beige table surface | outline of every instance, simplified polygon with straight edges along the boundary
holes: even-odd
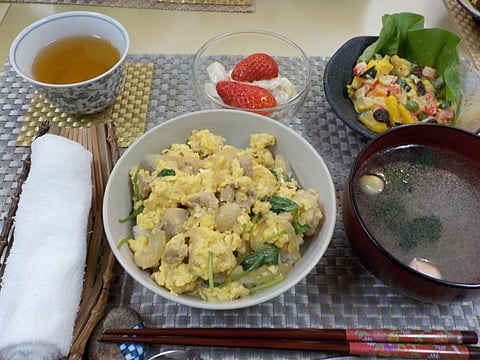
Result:
[[[7,59],[10,45],[16,35],[27,25],[45,16],[60,12],[75,10],[90,10],[110,15],[125,25],[131,37],[131,53],[154,53],[177,54],[193,53],[202,44],[211,37],[217,34],[239,28],[254,28],[265,29],[281,33],[295,41],[311,56],[329,56],[348,39],[357,35],[376,35],[381,27],[381,16],[386,13],[393,13],[405,11],[424,14],[427,27],[436,26],[456,31],[455,26],[441,0],[404,0],[400,1],[372,0],[255,0],[255,11],[248,13],[158,10],[103,7],[98,6],[56,5],[13,3],[0,3],[0,59]]]

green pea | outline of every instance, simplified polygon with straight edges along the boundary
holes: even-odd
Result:
[[[428,116],[424,113],[423,112],[418,114],[417,113],[417,118],[420,122],[421,121],[427,118]]]
[[[408,100],[406,104],[405,105],[408,111],[414,111],[418,110],[419,106],[417,102],[414,100]]]

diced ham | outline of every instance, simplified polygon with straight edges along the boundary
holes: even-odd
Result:
[[[399,84],[395,83],[390,83],[387,88],[388,88],[388,91],[389,95],[392,95],[398,98],[399,98],[401,93],[402,93],[402,88]]]
[[[434,80],[436,77],[436,71],[435,69],[428,66],[424,66],[422,70],[422,76],[430,80]]]
[[[367,69],[367,63],[365,62],[361,62],[357,64],[356,64],[353,69],[353,75],[356,76],[361,76]]]
[[[424,111],[426,115],[435,116],[433,115],[437,114],[438,109],[436,104],[435,102],[431,102],[426,106]]]
[[[454,113],[453,109],[449,108],[446,109],[439,112],[438,113],[436,117],[439,124],[446,124],[450,123],[453,119],[454,117]]]

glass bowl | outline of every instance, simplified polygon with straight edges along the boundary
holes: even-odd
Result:
[[[311,79],[311,68],[308,56],[298,45],[284,36],[271,32],[259,30],[242,30],[224,33],[214,37],[201,46],[195,55],[192,68],[193,87],[197,101],[202,109],[218,108],[243,110],[262,114],[278,120],[286,120],[295,116],[303,104],[308,93]],[[280,104],[277,99],[277,106],[261,109],[245,109],[225,104],[217,94],[215,88],[215,84],[218,79],[211,80],[208,69],[212,63],[217,62],[223,66],[227,74],[231,71],[240,60],[254,53],[265,53],[271,56],[278,63],[279,71],[279,78],[286,78],[293,84],[296,94],[288,100]]]

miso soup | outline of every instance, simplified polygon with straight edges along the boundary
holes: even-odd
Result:
[[[452,151],[424,146],[412,145],[390,149],[367,160],[358,172],[354,182],[354,199],[356,207],[367,229],[380,245],[400,261],[413,267],[412,262],[423,262],[437,270],[426,274],[449,281],[465,283],[480,283],[480,166],[472,160],[467,159]]]

